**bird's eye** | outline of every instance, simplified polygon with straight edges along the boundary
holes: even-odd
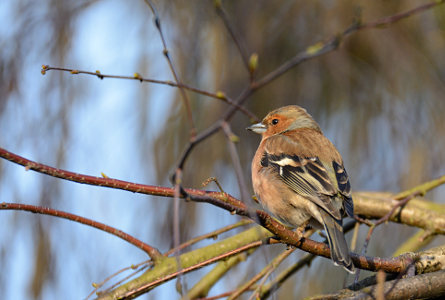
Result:
[[[279,120],[277,119],[273,119],[272,122],[273,126],[274,125],[278,124]]]

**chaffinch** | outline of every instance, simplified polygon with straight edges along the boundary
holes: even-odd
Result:
[[[343,164],[342,158],[335,147],[323,134],[319,126],[304,109],[295,105],[283,107],[270,112],[262,121],[246,128],[263,136],[252,162],[252,179],[254,191],[263,206],[282,222],[293,227],[297,227],[309,225],[319,228],[324,228],[331,252],[331,257],[335,264],[343,266],[347,271],[354,273],[355,269],[349,254],[349,249],[343,233],[342,218],[346,214],[353,217],[353,204],[349,179]]]

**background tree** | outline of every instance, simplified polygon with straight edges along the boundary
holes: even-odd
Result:
[[[427,8],[422,1],[334,3],[247,1],[222,1],[222,11],[212,2],[155,2],[170,57],[178,77],[183,83],[221,96],[220,91],[235,102],[252,81],[267,83],[259,88],[252,86],[243,106],[260,117],[272,109],[287,104],[297,104],[307,108],[342,154],[355,191],[369,190],[399,192],[445,174],[443,116],[445,21],[443,5],[438,2]],[[109,74],[119,74],[177,82],[162,52],[164,48],[147,3],[80,1],[19,1],[6,1],[0,8],[2,18],[0,65],[0,147],[40,163],[84,174],[122,179],[127,181],[171,187],[171,178],[190,140],[190,132],[194,126],[199,137],[232,106],[223,101],[184,89],[187,99],[179,88],[130,80],[106,79],[99,81],[87,76],[50,71],[44,76],[36,76],[41,64]],[[59,219],[16,211],[1,211],[0,290],[3,298],[84,298],[91,290],[91,283],[100,281],[122,268],[148,259],[144,252],[103,232]],[[174,234],[178,235],[181,242],[237,222],[240,218],[212,205],[177,201],[176,212],[172,199],[134,194],[128,192],[82,185],[24,170],[4,160],[0,160],[0,198],[2,202],[25,203],[63,210],[114,226],[165,252],[174,246]],[[201,188],[201,183],[216,176],[224,191],[248,203],[251,192],[249,164],[258,143],[258,137],[245,132],[250,117],[238,111],[218,132],[195,146],[188,157],[181,174],[182,187]],[[344,272],[326,259],[319,258],[284,283],[277,292],[279,298],[334,292],[342,287]],[[391,257],[410,236],[416,234],[429,242],[428,248],[445,243],[439,232],[400,225],[392,222],[375,228],[367,253],[375,257]],[[279,244],[260,247],[219,281],[209,294],[216,295],[233,290],[256,275],[278,255],[284,255],[286,246]],[[260,81],[301,52],[316,57],[291,68],[273,80]],[[214,265],[181,276],[182,290],[185,295]],[[175,281],[169,281],[145,296],[149,298],[176,297]],[[427,194],[429,200],[443,204],[443,186]],[[285,265],[291,265],[307,255],[298,249],[288,256]],[[363,225],[357,231],[358,253],[369,230]],[[281,265],[270,270],[268,280],[276,279],[285,268]],[[248,66],[254,52],[258,55],[258,67],[250,74]],[[393,17],[416,7],[425,7],[398,21]],[[243,227],[218,236],[218,241],[244,231]],[[214,240],[207,240],[186,251],[214,244]],[[236,173],[237,161],[231,153],[236,147],[241,172]],[[331,52],[319,56],[323,46],[332,46]],[[236,146],[229,142],[232,133],[238,137]],[[243,177],[247,191],[238,182]],[[237,43],[227,28],[234,30]],[[174,220],[181,231],[174,232]],[[205,189],[218,189],[213,183]],[[193,120],[192,125],[185,101]]]

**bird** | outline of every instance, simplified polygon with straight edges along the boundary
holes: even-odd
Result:
[[[334,264],[341,266],[350,273],[355,273],[355,268],[349,253],[349,249],[343,233],[342,220],[346,215],[353,217],[353,202],[350,181],[341,156],[336,148],[329,139],[325,137],[319,125],[305,109],[296,105],[289,105],[274,110],[267,114],[261,122],[250,126],[246,129],[262,135],[262,139],[252,161],[252,181],[254,192],[260,203],[274,216],[283,223],[294,228],[304,228],[308,225],[318,229],[324,229]]]

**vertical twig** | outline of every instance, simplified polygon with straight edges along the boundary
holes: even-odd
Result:
[[[196,136],[196,129],[194,123],[191,109],[190,102],[184,88],[171,59],[167,46],[163,32],[161,28],[161,24],[159,16],[156,9],[151,0],[144,0],[145,2],[150,8],[154,16],[154,22],[157,29],[160,35],[163,47],[163,53],[167,60],[173,76],[181,94],[182,99],[187,112],[188,119],[191,127],[190,140],[193,141]]]
[[[215,3],[215,8],[218,15],[219,15],[223,22],[228,32],[239,52],[241,56],[243,63],[248,71],[249,71],[249,62],[248,53],[246,49],[239,36],[230,22],[228,17],[223,8],[220,0],[217,0],[213,3]]]
[[[240,192],[241,198],[245,203],[248,203],[250,198],[245,180],[238,153],[236,148],[235,143],[238,138],[231,130],[230,125],[225,121],[220,124],[227,138],[229,151],[232,161],[233,167],[234,167]]]

